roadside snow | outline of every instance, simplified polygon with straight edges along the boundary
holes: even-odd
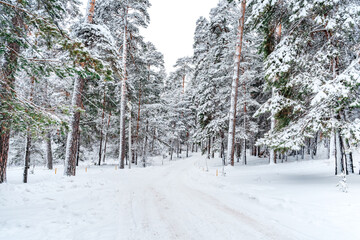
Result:
[[[22,168],[10,168],[8,172],[8,183],[0,185],[0,239],[12,240],[27,239],[46,240],[50,239],[73,240],[160,239],[298,239],[358,239],[357,228],[360,223],[358,216],[360,209],[360,177],[356,175],[348,176],[349,192],[344,194],[335,187],[340,178],[333,175],[333,164],[327,160],[297,162],[272,165],[265,165],[226,167],[226,177],[221,177],[221,159],[208,160],[209,172],[203,171],[205,167],[204,157],[195,153],[191,158],[167,161],[162,166],[160,159],[155,160],[152,167],[118,170],[112,165],[88,167],[85,173],[85,166],[78,168],[76,177],[63,177],[61,168],[55,176],[54,171],[36,168],[27,185],[21,183]],[[215,176],[217,168],[220,176]]]

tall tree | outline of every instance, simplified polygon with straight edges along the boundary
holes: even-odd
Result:
[[[87,72],[75,78],[71,103],[71,118],[69,124],[70,126],[67,138],[64,174],[68,176],[74,176],[76,172],[77,155],[80,141],[78,140],[80,121],[80,117],[82,106],[82,98],[84,91],[85,80],[99,79],[99,75],[91,73],[89,69],[94,68],[98,70],[104,67],[99,64],[99,60],[93,59],[85,55],[80,58],[77,63]],[[94,25],[92,17],[88,17],[85,23],[81,24],[74,28],[74,35],[81,38],[86,48],[97,53],[106,51],[105,57],[114,52],[113,40],[107,29],[102,26]],[[90,11],[87,16],[93,16],[94,6],[87,9]],[[104,71],[110,73],[106,68]],[[92,0],[89,1],[92,3]]]
[[[266,69],[266,75],[269,85],[276,88],[276,92],[272,97],[262,108],[275,111],[275,117],[277,121],[275,131],[269,132],[261,142],[275,149],[285,151],[289,149],[298,150],[302,148],[310,138],[315,138],[320,131],[325,135],[332,135],[333,157],[336,168],[336,173],[347,173],[347,164],[352,158],[344,152],[351,152],[351,146],[357,146],[358,138],[353,130],[357,124],[358,108],[351,104],[358,101],[357,89],[354,84],[358,70],[357,52],[354,47],[358,43],[359,29],[354,23],[360,18],[351,9],[358,8],[359,3],[352,1],[329,1],[321,3],[317,1],[307,1],[307,11],[302,11],[300,7],[303,1],[283,1],[282,6],[282,12],[285,19],[282,26],[286,32],[291,29],[280,41],[275,48],[267,58],[265,63]],[[276,15],[269,15],[268,20],[276,21]],[[329,89],[339,89],[335,93]],[[280,6],[273,3],[273,7]]]
[[[228,140],[227,161],[230,161],[231,165],[234,166],[234,150],[235,130],[236,112],[236,108],[238,92],[238,88],[240,73],[240,65],[242,45],[244,29],[245,15],[246,4],[246,0],[242,0],[241,5],[241,15],[239,19],[236,47],[234,66],[234,73],[232,85],[231,96],[231,104],[229,114],[229,125]]]
[[[26,125],[35,130],[42,129],[47,125],[55,123],[60,124],[61,120],[43,108],[20,97],[15,86],[17,75],[21,73],[30,78],[34,76],[36,81],[40,80],[43,76],[48,76],[51,72],[64,77],[70,72],[74,73],[74,68],[70,66],[70,61],[62,65],[57,62],[46,59],[42,53],[46,50],[50,50],[57,46],[59,51],[65,51],[69,53],[78,50],[73,41],[67,36],[60,23],[68,13],[72,14],[77,11],[74,9],[76,4],[70,0],[62,3],[55,1],[47,3],[39,3],[18,1],[14,3],[10,1],[0,1],[1,18],[0,41],[0,58],[4,59],[1,71],[1,102],[0,109],[1,113],[0,160],[0,183],[6,181],[6,168],[8,156],[10,132],[10,128],[14,130],[26,131]],[[40,48],[36,45],[36,41],[41,41],[45,43],[46,48]],[[32,37],[32,32],[36,32],[37,37]],[[61,7],[68,5],[67,9]],[[26,55],[31,51],[32,55]]]
[[[127,44],[128,38],[127,40],[128,30],[127,22],[128,14],[128,6],[127,6],[125,11],[124,12],[124,21],[123,38],[123,42],[122,49],[123,47],[122,64],[122,73],[121,90],[120,111],[120,132],[119,151],[119,155],[120,169],[124,169],[125,147],[125,118],[126,96],[127,68],[126,70],[127,62],[126,64],[127,58],[127,53],[128,49]]]
[[[7,48],[5,55],[5,60],[4,64],[2,68],[1,78],[4,80],[0,82],[1,86],[1,106],[0,147],[0,183],[6,182],[6,171],[8,156],[10,136],[11,120],[10,122],[11,117],[8,112],[12,107],[8,104],[14,96],[12,89],[14,88],[15,76],[18,63],[18,54],[20,51],[20,43],[17,38],[21,37],[17,29],[20,28],[21,22],[20,15],[15,13],[14,12],[10,23],[13,27],[11,30],[12,37],[7,39],[7,46],[4,46],[3,51]],[[10,11],[12,10],[5,7],[3,5],[1,9]],[[14,5],[13,8],[17,8]]]

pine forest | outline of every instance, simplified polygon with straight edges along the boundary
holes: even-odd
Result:
[[[87,239],[165,239],[359,239],[360,179],[360,0],[216,0],[212,1],[118,0],[89,0],[85,2],[74,0],[0,0],[0,239],[8,240],[29,239]],[[172,30],[179,31],[193,12],[198,19],[192,21],[192,35],[180,35],[179,42],[168,41],[167,45],[149,40],[148,33],[152,31],[151,19],[161,16],[165,19],[157,38],[170,39]],[[183,52],[170,66],[166,57],[175,49]],[[180,44],[188,38],[192,41],[192,53],[187,55]],[[168,9],[168,4],[181,4],[186,11]],[[198,15],[201,8],[207,9],[207,16]]]

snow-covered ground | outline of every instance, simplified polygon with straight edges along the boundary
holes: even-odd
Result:
[[[226,167],[226,177],[216,176],[216,170],[221,171],[221,163],[219,159],[208,160],[209,169],[207,173],[204,157],[195,153],[191,158],[165,161],[163,166],[160,160],[155,161],[152,167],[116,170],[114,165],[96,166],[88,167],[86,172],[84,166],[78,168],[76,177],[62,177],[63,168],[59,167],[56,176],[54,171],[35,168],[35,175],[30,175],[28,184],[21,184],[22,168],[8,168],[8,183],[0,185],[0,239],[9,240],[57,240],[78,240],[167,239],[245,239],[312,239],[360,239],[357,229],[360,225],[360,176],[354,175],[348,177],[349,190],[346,194],[336,187],[340,177],[333,176],[333,164],[327,160],[308,161],[278,164],[273,166],[261,165]]]

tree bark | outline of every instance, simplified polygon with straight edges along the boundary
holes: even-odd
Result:
[[[26,139],[25,155],[24,162],[24,168],[23,179],[23,183],[27,183],[28,175],[28,170],[30,166],[30,162],[31,146],[31,137],[30,126],[28,126],[27,134]],[[32,102],[33,100],[33,94],[35,78],[33,77],[31,77],[31,81],[29,101]]]
[[[335,133],[335,142],[334,140],[335,145],[334,150],[335,148],[335,175],[336,175],[340,174],[343,170],[342,161],[342,153],[341,148],[340,135],[338,130],[336,128]]]
[[[108,142],[108,133],[110,124],[111,116],[111,110],[108,117],[107,130],[106,128],[105,138],[103,158],[102,159],[104,163],[106,159],[107,140]]]
[[[76,146],[77,150],[76,155],[76,166],[80,165],[79,164],[80,156],[80,139],[81,141],[80,136],[80,128],[79,128],[77,133]]]
[[[106,89],[104,88],[103,104],[102,115],[101,125],[100,134],[100,141],[99,152],[98,157],[99,155],[98,164],[99,165],[101,165],[102,152],[103,138],[103,129],[105,114],[106,95]]]
[[[92,23],[93,21],[94,12],[95,8],[95,0],[89,0],[88,4],[88,8],[87,6],[88,10],[87,21],[88,23]]]
[[[207,150],[207,158],[210,159],[211,151],[211,138],[209,135],[208,139]]]
[[[26,142],[24,162],[23,182],[23,183],[27,183],[28,179],[28,170],[30,167],[30,157],[31,139],[31,134],[29,128],[27,132]]]
[[[189,144],[187,141],[186,146],[186,158],[190,157],[189,156]]]
[[[72,115],[70,123],[70,130],[67,137],[67,141],[65,159],[64,175],[69,176],[75,176],[78,156],[78,152],[80,141],[78,137],[79,133],[80,117],[80,110],[82,106],[82,101],[81,97],[85,82],[85,78],[79,77],[75,79],[73,94],[72,99]],[[93,20],[92,18],[94,11],[95,4],[95,0],[90,0],[90,4],[91,6],[88,10],[88,16],[92,16],[87,18],[87,22],[91,24]]]
[[[10,105],[14,94],[9,90],[14,88],[15,80],[15,74],[18,63],[18,55],[17,55],[20,51],[20,44],[15,40],[13,41],[9,41],[7,44],[9,50],[5,54],[5,62],[3,66],[3,73],[2,77],[4,82],[0,81],[0,103],[1,105],[0,126],[0,184],[6,181],[6,173],[8,156],[10,137],[11,119],[11,115],[6,112],[12,110]],[[12,18],[12,23],[14,27],[20,27],[20,18],[18,14]]]
[[[225,143],[224,145],[225,138],[224,134],[221,130],[220,132],[221,142],[221,151],[220,155],[222,160],[223,170],[224,172],[224,166],[226,165],[225,152]]]
[[[0,183],[6,182],[6,171],[8,156],[9,147],[10,133],[10,129],[7,128],[7,126],[1,126],[0,146]]]
[[[48,130],[46,134],[45,140],[46,148],[46,159],[47,167],[49,170],[53,169],[53,157],[52,153],[51,136],[51,130]],[[51,107],[50,102],[49,104],[50,100],[48,93],[48,82],[49,81],[45,80],[45,98],[47,102],[47,103],[44,104],[49,108]]]
[[[129,131],[128,144],[129,152],[128,150],[129,154],[129,169],[131,169],[132,155],[132,123],[131,108],[129,111]]]
[[[143,167],[146,167],[147,152],[148,138],[147,134],[148,132],[148,120],[146,123],[146,128],[145,137],[143,151],[142,161],[143,163]]]
[[[243,121],[244,135],[243,143],[242,148],[242,162],[245,166],[247,164],[246,161],[247,161],[246,158],[247,157],[246,154],[246,119],[247,113],[246,96],[246,86],[245,82],[243,82],[244,98],[244,117]]]
[[[215,156],[215,150],[214,146],[215,142],[215,137],[212,137],[212,146],[213,144],[211,154],[211,158],[214,158]]]
[[[127,10],[125,15],[124,18],[125,24],[124,22],[123,51],[122,59],[123,61],[123,71],[122,73],[123,75],[121,87],[121,91],[120,112],[120,136],[119,151],[119,155],[120,169],[124,169],[125,147],[125,120],[126,110],[125,108],[126,104],[127,92],[126,88],[127,76],[127,66],[126,62],[127,56]]]
[[[234,74],[232,84],[231,101],[231,105],[229,115],[229,125],[228,140],[227,161],[230,161],[231,165],[234,166],[234,150],[235,130],[236,112],[236,108],[238,92],[238,86],[240,74],[240,63],[243,37],[244,27],[245,12],[246,6],[246,0],[242,0],[241,5],[241,16],[239,19],[238,33],[236,45],[236,49],[234,67]]]
[[[247,163],[246,148],[246,139],[243,139],[242,150],[241,149],[242,157],[242,164],[246,165]]]
[[[238,163],[240,160],[241,154],[241,150],[240,143],[238,142],[235,144],[236,148],[236,157]]]
[[[80,119],[80,110],[82,105],[82,101],[81,97],[83,90],[85,80],[79,76],[75,81],[73,94],[72,101],[72,115],[70,123],[70,130],[68,134],[67,139],[66,151],[65,160],[64,175],[69,176],[75,176],[76,170],[76,165],[77,143],[77,137],[79,129]]]
[[[51,139],[51,135],[50,131],[47,132],[46,141],[46,157],[47,167],[49,170],[53,169],[53,161],[52,150]]]
[[[136,125],[136,137],[135,139],[137,148],[138,148],[140,144],[139,143],[139,135],[140,127],[141,111],[141,99],[142,93],[141,84],[139,84],[138,99],[138,111]]]
[[[275,39],[276,43],[279,43],[281,39],[282,32],[282,28],[281,19],[280,22],[276,28],[276,32]],[[270,132],[274,132],[275,130],[276,124],[275,115],[275,114],[272,110],[271,115],[271,127]],[[276,153],[274,149],[270,149],[270,164],[276,164]],[[272,98],[276,93],[276,88],[274,87],[272,87]]]
[[[173,145],[171,142],[170,147],[171,145],[170,152],[170,160],[173,160]]]

